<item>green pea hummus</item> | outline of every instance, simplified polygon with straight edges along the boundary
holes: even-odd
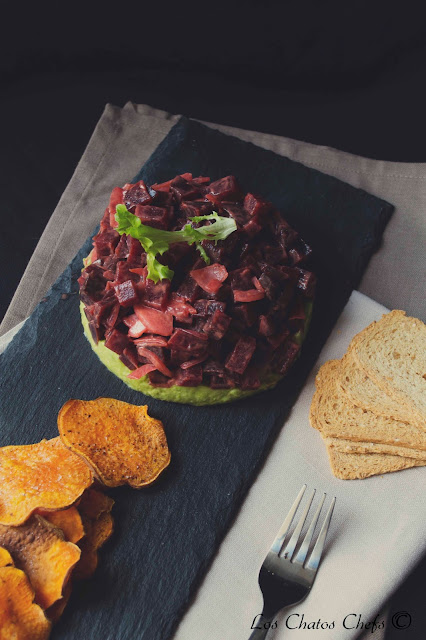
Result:
[[[254,390],[228,389],[213,389],[205,385],[194,387],[173,386],[169,388],[154,387],[150,385],[148,375],[138,379],[130,379],[126,376],[131,372],[120,360],[118,354],[105,347],[104,341],[100,341],[96,345],[92,337],[84,310],[84,306],[81,302],[80,307],[81,317],[85,335],[94,351],[102,363],[128,386],[137,391],[161,400],[185,404],[200,405],[211,405],[232,402],[274,387],[283,376],[276,374],[269,374],[258,389]],[[306,307],[306,320],[304,330],[295,335],[294,339],[301,344],[307,332],[312,312],[312,302],[307,302]]]

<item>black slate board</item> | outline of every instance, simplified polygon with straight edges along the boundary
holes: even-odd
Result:
[[[92,580],[76,585],[68,608],[53,632],[52,638],[167,640],[174,631],[269,450],[337,318],[361,276],[371,254],[375,250],[394,207],[351,186],[275,154],[182,118],[137,175],[151,184],[188,171],[215,179],[233,172],[244,189],[261,193],[278,207],[314,248],[319,284],[312,325],[302,355],[288,378],[274,390],[231,405],[198,408],[156,401],[130,390],[100,364],[83,335],[80,323],[76,280],[90,247],[89,239],[0,358],[0,445],[31,443],[57,435],[56,418],[60,406],[71,397],[89,399],[107,395],[137,404],[148,403],[152,415],[163,420],[172,454],[172,464],[153,486],[139,491],[123,488],[110,491],[116,501],[113,512],[116,524],[115,535],[101,553],[101,562]]]

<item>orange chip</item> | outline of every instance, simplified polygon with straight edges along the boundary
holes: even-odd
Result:
[[[50,512],[38,511],[38,513],[56,527],[63,531],[65,539],[70,542],[76,543],[83,537],[85,533],[81,517],[77,508],[74,506],[64,510]]]
[[[9,565],[12,566],[14,565],[13,560],[9,552],[5,548],[0,546],[0,568],[5,567]]]
[[[58,437],[50,440],[43,440],[39,443],[31,445],[15,446],[7,446],[0,449],[0,524],[9,525],[19,525],[26,521],[35,510],[40,509],[52,511],[66,508],[72,505],[93,482],[92,472],[84,462],[62,445],[61,439]]]
[[[63,406],[58,415],[58,426],[60,435],[65,446],[84,458],[93,469],[104,485],[113,487],[125,484],[138,488],[152,483],[170,462],[170,455],[162,423],[148,416],[146,406],[137,406],[109,398],[99,398],[92,401],[70,400]]]
[[[7,566],[0,568],[0,640],[47,640],[51,629],[51,623],[46,617],[41,607],[34,603],[34,592],[24,572],[14,567]]]
[[[86,532],[86,536],[80,541],[79,545],[81,548],[81,557],[73,573],[74,579],[86,579],[90,577],[96,569],[98,562],[98,549],[106,542],[113,532],[113,518],[109,512],[105,510],[98,518],[94,519],[89,518],[83,515],[83,521]]]
[[[80,500],[78,506],[78,511],[89,518],[94,519],[98,518],[103,512],[110,512],[114,504],[114,500],[99,490],[92,488],[90,488],[85,491]]]
[[[21,569],[26,573],[35,593],[35,602],[46,609],[62,597],[62,591],[70,573],[80,558],[81,552],[80,548],[72,543],[65,541],[62,531],[55,527],[40,516],[36,514],[24,524],[18,527],[0,525],[0,543],[11,555],[17,568]]]
[[[45,613],[47,617],[52,623],[56,623],[62,615],[67,605],[72,592],[72,581],[70,578],[65,585],[63,589],[63,596],[47,609]]]

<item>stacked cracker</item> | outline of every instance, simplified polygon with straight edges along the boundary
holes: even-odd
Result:
[[[310,411],[310,425],[319,430],[326,444],[333,474],[342,479],[355,479],[405,469],[410,467],[426,465],[426,325],[417,319],[409,317],[403,311],[395,310],[385,315],[354,337],[347,352],[341,360],[330,360],[321,367],[316,378],[316,391],[313,398]]]

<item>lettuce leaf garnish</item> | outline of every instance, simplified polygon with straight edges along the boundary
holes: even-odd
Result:
[[[195,244],[198,251],[206,264],[210,264],[210,260],[201,244],[203,240],[217,241],[226,239],[232,232],[236,231],[237,227],[234,219],[220,216],[215,212],[211,214],[189,218],[193,224],[205,221],[211,221],[210,224],[195,229],[191,224],[187,224],[179,231],[167,231],[144,225],[139,218],[128,210],[124,204],[117,204],[115,217],[118,224],[117,230],[119,234],[126,234],[140,241],[147,255],[147,264],[148,270],[147,277],[156,283],[160,280],[167,279],[172,280],[174,272],[156,259],[156,255],[161,255],[166,252],[171,244],[184,241],[190,245]]]

